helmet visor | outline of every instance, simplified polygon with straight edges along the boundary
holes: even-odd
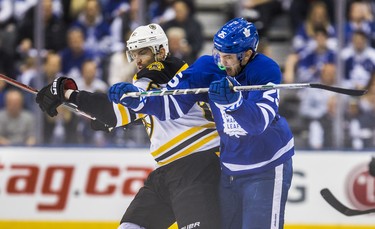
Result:
[[[143,48],[134,50],[126,50],[126,52],[127,58],[129,63],[133,62],[134,60],[141,59],[147,59],[154,56],[152,55],[154,55],[151,49],[152,48],[146,47],[147,48]]]

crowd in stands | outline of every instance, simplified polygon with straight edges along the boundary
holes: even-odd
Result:
[[[35,36],[37,0],[0,0],[0,72],[32,87],[38,87],[40,80],[43,85],[50,83],[57,76],[64,75],[74,78],[81,90],[106,92],[109,86],[122,81],[130,82],[136,71],[134,64],[128,62],[125,55],[125,42],[133,30],[143,23],[155,22],[161,24],[169,39],[170,53],[191,64],[201,52],[205,41],[203,23],[196,19],[197,8],[195,0],[144,0],[146,12],[140,19],[140,0],[42,0],[42,21],[44,25],[44,46],[42,54],[42,68],[38,68]],[[262,41],[266,39],[275,16],[282,14],[288,15],[289,20],[287,25],[291,32],[290,51],[281,67],[284,75],[284,83],[295,83],[318,82],[329,85],[368,90],[366,95],[358,98],[339,95],[331,92],[316,89],[283,91],[280,96],[286,96],[279,112],[289,119],[296,138],[296,148],[313,149],[331,149],[335,147],[334,125],[338,110],[338,101],[343,105],[343,119],[344,147],[351,149],[375,148],[375,2],[368,0],[346,0],[345,5],[344,40],[342,49],[338,47],[339,43],[334,0],[243,0],[240,6],[240,15],[255,23],[262,39],[258,51],[273,55]],[[36,144],[49,145],[73,144],[104,146],[112,145],[121,146],[148,146],[149,141],[142,125],[134,125],[127,130],[119,129],[110,133],[98,132],[91,130],[89,119],[74,114],[63,106],[59,107],[59,116],[52,118],[43,116],[43,142],[39,143],[31,133],[35,132],[35,108],[34,95],[13,90],[14,88],[0,81],[0,145],[32,145]],[[337,64],[340,60],[343,66],[342,75],[338,76]]]
[[[329,6],[335,3],[331,1],[309,1],[309,6],[306,18],[294,31],[290,53],[285,61],[284,76],[285,83],[302,83],[317,82],[333,86],[334,85],[356,89],[368,89],[369,93],[361,98],[340,97],[336,94],[319,90],[304,90],[297,93],[300,108],[298,118],[302,119],[303,127],[299,129],[303,140],[299,144],[311,149],[331,149],[335,147],[335,136],[334,125],[337,118],[337,112],[342,112],[344,117],[340,132],[343,131],[344,144],[346,148],[356,149],[373,148],[375,144],[375,131],[374,127],[375,115],[375,101],[370,99],[372,93],[370,89],[375,73],[375,22],[374,18],[375,6],[374,1],[358,0],[347,1],[343,32],[344,36],[342,47],[338,47],[338,30],[332,19],[334,15],[329,14]],[[337,74],[337,64],[339,60],[343,67],[342,73]],[[337,110],[339,99],[342,103],[343,110]]]

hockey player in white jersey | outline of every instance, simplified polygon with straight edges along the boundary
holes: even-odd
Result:
[[[110,102],[107,95],[102,93],[92,93],[79,90],[72,79],[64,77],[59,77],[51,84],[43,88],[37,95],[36,100],[42,110],[52,116],[57,114],[56,107],[66,101],[76,104],[79,109],[97,118],[93,124],[100,129],[125,126],[137,120],[142,120],[148,132],[151,142],[151,153],[159,167],[149,175],[144,186],[139,191],[125,212],[118,229],[166,229],[176,221],[179,228],[220,228],[219,211],[218,188],[220,173],[220,166],[217,154],[219,149],[219,137],[208,105],[204,103],[197,103],[193,105],[186,115],[178,119],[162,121],[152,116],[133,113],[123,105]],[[169,80],[189,66],[183,61],[168,55],[168,40],[162,28],[156,24],[151,24],[138,27],[131,35],[127,43],[127,54],[129,61],[134,61],[139,71],[134,77],[133,83],[141,90],[160,89],[165,88]],[[126,89],[127,84],[117,83],[110,88],[108,96],[112,97]]]
[[[224,25],[214,36],[214,50],[212,56],[202,56],[186,70],[177,75],[168,85],[168,89],[209,88],[209,94],[197,94],[142,98],[122,97],[124,93],[140,91],[137,87],[126,83],[126,90],[121,91],[117,96],[111,95],[111,100],[129,107],[138,112],[155,115],[162,120],[176,119],[185,115],[198,100],[210,103],[214,118],[221,139],[220,157],[222,170],[220,188],[222,229],[281,229],[284,225],[284,212],[292,177],[292,157],[294,153],[294,142],[292,133],[285,119],[278,114],[279,98],[278,90],[239,92],[234,92],[231,88],[238,85],[253,85],[280,84],[282,80],[282,75],[279,67],[275,61],[264,55],[256,52],[259,40],[258,34],[254,25],[241,18],[235,18]]]

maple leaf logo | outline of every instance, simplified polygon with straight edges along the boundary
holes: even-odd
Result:
[[[250,35],[250,29],[246,28],[245,28],[243,32],[243,34],[247,37],[251,36]]]

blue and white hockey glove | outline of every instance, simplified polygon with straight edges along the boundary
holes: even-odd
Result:
[[[237,86],[241,85],[232,77],[228,76],[225,78],[220,79],[222,80],[212,82],[210,85],[209,90],[209,96],[210,100],[214,102],[218,108],[228,112],[232,111],[237,110],[240,105],[242,104],[243,100],[242,93],[240,92],[235,92],[232,90],[233,86]]]
[[[140,105],[144,104],[145,102],[145,98],[143,97],[127,97],[121,100],[121,98],[125,93],[132,92],[136,92],[143,91],[143,89],[137,87],[130,83],[124,82],[120,83],[115,84],[109,88],[108,95],[109,100],[117,104],[121,104],[127,107],[134,109],[141,109]]]

